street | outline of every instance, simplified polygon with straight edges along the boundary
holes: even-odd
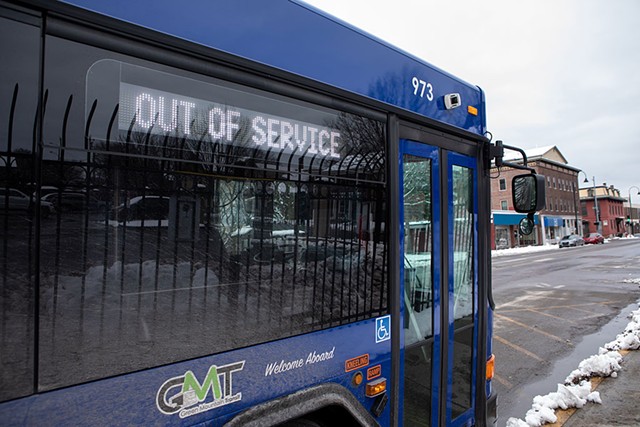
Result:
[[[522,418],[531,405],[534,396],[555,391],[557,386],[585,358],[597,353],[600,346],[614,339],[624,328],[628,321],[627,316],[637,306],[636,302],[640,299],[640,288],[637,283],[625,283],[624,279],[640,279],[640,239],[611,240],[605,245],[590,245],[574,248],[552,249],[541,252],[493,258],[493,291],[496,308],[494,323],[494,353],[496,357],[496,374],[493,384],[498,393],[499,425],[504,426],[509,417]]]

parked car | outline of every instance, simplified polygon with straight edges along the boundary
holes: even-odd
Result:
[[[587,244],[600,244],[604,243],[604,238],[601,234],[597,233],[590,233],[589,236],[588,236],[584,238],[584,242]]]
[[[559,247],[561,248],[566,247],[570,247],[583,246],[585,242],[583,238],[578,235],[572,234],[571,235],[567,235],[562,238],[559,242]]]
[[[82,212],[86,211],[104,213],[107,206],[106,202],[99,200],[92,196],[77,192],[63,192],[59,193],[50,193],[42,197],[42,200],[53,204],[57,212]]]
[[[169,197],[158,196],[154,195],[140,196],[133,197],[124,204],[117,207],[111,214],[111,219],[121,223],[125,222],[129,225],[135,225],[131,222],[137,222],[146,221],[146,226],[150,226],[157,225],[160,219],[160,225],[167,227],[168,222],[170,205],[170,201]]]
[[[34,204],[34,200],[18,189],[12,188],[0,188],[0,212],[3,213],[16,212],[14,211],[32,212],[35,206]],[[44,201],[40,201],[40,211],[42,216],[46,217],[55,212],[54,204]]]

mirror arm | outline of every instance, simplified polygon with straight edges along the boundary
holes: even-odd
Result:
[[[495,165],[498,167],[505,166],[510,167],[516,169],[529,171],[533,174],[535,174],[535,169],[528,167],[528,160],[525,151],[517,147],[512,146],[504,144],[501,140],[497,140],[495,144],[490,144],[489,149],[489,156],[492,160],[495,159]],[[510,149],[508,150],[518,151],[522,155],[523,161],[523,165],[521,165],[509,162],[503,160],[504,154],[504,149]]]
[[[516,169],[529,171],[533,174],[535,174],[536,173],[534,168],[529,167],[516,164],[508,162],[502,162],[502,165]]]

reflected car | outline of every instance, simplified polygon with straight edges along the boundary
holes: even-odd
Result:
[[[34,207],[34,200],[18,189],[12,188],[0,188],[0,212],[7,212],[16,211],[31,212]],[[46,201],[40,201],[40,211],[42,216],[46,217],[55,212],[55,209],[53,204]]]
[[[63,192],[59,193],[50,193],[41,198],[42,200],[53,204],[57,212],[85,212],[83,211],[105,213],[107,206],[106,202],[101,201],[90,195],[84,193],[74,192]]]
[[[573,234],[565,236],[559,241],[559,247],[561,248],[566,247],[570,247],[583,246],[585,242],[583,238],[577,235]]]
[[[147,225],[157,224],[157,221],[161,221],[161,225],[166,226],[169,217],[170,201],[169,197],[150,195],[146,196],[137,196],[132,198],[126,203],[116,208],[111,214],[111,219],[120,222],[147,221]]]
[[[603,244],[604,242],[604,238],[601,234],[597,233],[590,233],[589,236],[585,237],[584,240],[585,244]]]

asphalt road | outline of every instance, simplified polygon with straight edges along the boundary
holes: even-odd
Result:
[[[494,353],[496,357],[496,374],[494,385],[498,393],[499,426],[504,426],[509,417],[523,418],[536,395],[556,391],[557,386],[583,359],[598,352],[599,347],[614,339],[628,322],[626,315],[635,308],[640,297],[640,286],[623,280],[640,278],[640,239],[613,240],[607,244],[558,249],[516,256],[498,257],[493,259],[493,291],[496,308],[494,323]]]

